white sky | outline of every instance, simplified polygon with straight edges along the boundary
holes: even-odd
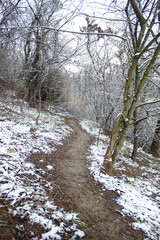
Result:
[[[73,5],[74,9],[76,6],[80,6],[80,7],[77,11],[76,17],[67,25],[64,28],[68,30],[76,31],[80,31],[80,27],[85,26],[86,26],[86,19],[85,21],[86,16],[83,14],[87,14],[91,16],[108,18],[112,19],[121,17],[116,14],[116,15],[113,13],[109,13],[108,8],[109,3],[110,5],[111,0],[105,1],[107,0],[99,0],[95,1],[89,0],[84,0],[83,2],[81,1],[74,1]],[[119,28],[119,26],[113,22],[108,21],[95,18],[95,23],[99,24],[100,27],[105,30],[107,27],[108,26],[112,26],[112,27],[114,30],[118,28],[117,27]],[[73,63],[69,63],[71,64],[67,64],[66,69],[72,72],[77,72],[80,70],[79,66],[77,66]],[[113,46],[113,44],[111,45],[112,52],[117,51],[117,47]],[[89,58],[86,62],[86,59],[85,54],[82,58],[84,62],[89,63]],[[71,47],[76,47],[77,42],[75,39],[75,44],[73,41]],[[68,34],[66,34],[66,37],[68,38],[71,36]],[[114,62],[118,60],[114,59],[113,59]],[[121,0],[123,1],[121,2],[127,2],[125,1]],[[78,57],[79,59],[82,57]],[[83,39],[85,38],[83,37],[82,37]],[[80,5],[78,4],[81,3]],[[86,53],[87,55],[87,50]]]

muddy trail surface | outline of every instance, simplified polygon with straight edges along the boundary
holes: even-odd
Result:
[[[66,121],[69,126],[74,130],[74,134],[69,137],[63,142],[63,146],[59,146],[56,152],[53,152],[49,157],[43,156],[44,159],[45,157],[44,168],[47,162],[55,167],[54,174],[47,180],[51,180],[57,185],[57,189],[52,197],[57,206],[62,207],[67,211],[72,211],[79,214],[81,228],[85,233],[85,240],[134,240],[141,240],[145,238],[143,231],[134,230],[131,226],[133,219],[127,217],[123,217],[120,213],[121,207],[117,204],[115,200],[118,196],[117,192],[107,190],[103,192],[101,184],[95,183],[87,168],[86,159],[88,149],[94,139],[89,134],[82,130],[78,123],[73,119],[67,119]],[[39,157],[33,156],[32,162],[38,167],[43,168],[43,164],[38,161]]]

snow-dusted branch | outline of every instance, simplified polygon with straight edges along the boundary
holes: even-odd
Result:
[[[156,113],[158,112],[155,113],[155,112],[149,115],[148,113],[147,116],[144,117],[137,120],[136,121],[137,124],[151,117],[158,116],[156,115],[160,114],[160,112]],[[131,125],[135,122],[133,122],[129,125]]]
[[[48,26],[38,26],[38,29],[42,29],[43,31],[45,29],[53,31],[68,33],[72,34],[85,35],[103,36],[113,37],[118,38],[127,42],[128,48],[131,55],[132,57],[132,53],[130,45],[128,39],[124,37],[117,34],[108,33],[102,32],[104,33],[88,32],[74,31],[62,29],[50,27]],[[14,26],[10,27],[0,27],[0,29],[26,29],[24,28],[29,29],[27,28],[32,29],[37,29],[37,26]]]
[[[83,15],[87,17],[92,18],[104,20],[110,21],[121,22],[126,22],[126,20],[124,19],[108,18],[102,17],[92,16],[85,13],[80,13]]]
[[[54,31],[61,32],[76,34],[83,35],[93,35],[108,36],[119,38],[126,41],[128,40],[126,38],[121,36],[117,34],[105,33],[106,32],[102,33],[86,32],[73,31],[69,30],[60,29],[46,26],[38,26],[39,29],[46,29]],[[13,26],[11,27],[0,27],[0,29],[23,29],[27,28],[32,29],[36,28],[37,30],[37,26]]]
[[[151,104],[159,103],[160,101],[160,99],[158,99],[158,100],[150,102],[140,104],[136,106],[136,108],[140,107]]]

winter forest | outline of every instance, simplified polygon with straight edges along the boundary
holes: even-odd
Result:
[[[16,182],[17,173],[9,174],[10,169],[14,166],[13,173],[17,169],[15,162],[25,156],[33,158],[31,162],[36,165],[35,156],[30,157],[38,147],[28,140],[32,136],[34,141],[41,141],[42,132],[47,131],[44,140],[38,145],[42,155],[51,154],[52,150],[47,150],[54,144],[61,145],[61,139],[73,137],[75,132],[72,120],[66,120],[72,116],[79,121],[81,128],[90,134],[96,141],[95,145],[88,145],[88,159],[94,159],[94,163],[90,165],[90,170],[95,180],[107,185],[107,181],[115,187],[103,187],[109,191],[114,191],[118,194],[127,191],[119,187],[121,183],[114,183],[114,175],[123,180],[122,171],[127,171],[126,165],[142,164],[142,159],[146,161],[145,156],[155,160],[154,167],[151,162],[143,165],[140,173],[150,179],[149,170],[156,175],[159,167],[160,147],[160,0],[75,0],[0,0],[0,111],[0,178],[2,185],[0,191],[1,200],[7,199],[12,207],[17,206],[17,210],[13,209],[8,212],[13,216],[18,216],[14,211],[20,212],[25,216],[27,210],[27,218],[40,225],[40,218],[35,219],[30,211],[23,207],[22,194],[27,199],[28,190],[24,190],[17,193],[15,185],[11,187],[12,182]],[[149,220],[138,213],[131,214],[131,208],[122,214],[139,220],[134,227],[144,231],[147,236],[135,235],[124,238],[113,230],[115,235],[105,236],[105,232],[98,237],[84,229],[85,216],[78,221],[75,213],[71,214],[63,213],[63,216],[59,217],[62,212],[56,210],[57,217],[50,224],[43,221],[43,228],[47,231],[40,236],[35,232],[31,238],[30,233],[23,235],[20,226],[12,239],[78,239],[82,238],[89,239],[157,239],[160,235],[158,224],[160,223],[157,204],[154,210],[155,216]],[[146,182],[141,180],[143,187],[138,185],[137,175],[131,171],[126,178],[127,184],[134,185],[142,191],[149,192]],[[21,149],[22,155],[15,160],[15,155],[20,154],[15,145],[2,137],[14,141],[25,134],[27,145]],[[26,163],[22,163],[25,177],[30,167],[40,182],[43,174],[39,173]],[[5,120],[14,121],[18,121],[19,127],[11,130],[11,123],[4,124]],[[0,229],[6,232],[8,216],[6,221],[0,218]],[[155,205],[160,201],[157,190],[147,195],[153,195]],[[47,194],[47,199],[40,199],[39,202],[47,202],[47,209],[51,208],[50,198]],[[17,202],[13,200],[13,195],[9,196],[14,187]],[[155,190],[159,182],[158,178],[153,180]],[[48,135],[52,132],[51,125],[54,121],[53,131],[56,137]],[[55,167],[48,164],[48,171]],[[127,157],[127,163],[119,160]],[[145,203],[153,205],[146,198]],[[0,235],[0,239],[8,239],[9,235],[4,238]],[[122,198],[120,204],[125,208]],[[45,160],[39,159],[39,165]],[[23,140],[18,140],[19,147]],[[81,145],[84,140],[77,140]],[[139,148],[145,155],[140,155]],[[40,209],[35,214],[42,214]],[[121,173],[116,172],[120,166]],[[153,170],[146,169],[149,165]],[[54,120],[50,120],[52,113]],[[20,116],[24,117],[20,123]],[[68,121],[68,128],[64,125]],[[10,154],[6,153],[10,147]],[[144,222],[146,227],[140,226]],[[46,185],[50,187],[47,179]],[[95,161],[100,157],[100,162]],[[65,151],[61,151],[62,157]],[[16,205],[20,202],[21,198],[21,205]],[[19,169],[18,174],[23,170]],[[28,181],[33,181],[28,177]],[[9,165],[12,158],[13,162]],[[55,193],[56,197],[59,193]]]

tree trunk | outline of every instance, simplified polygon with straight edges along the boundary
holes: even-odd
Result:
[[[135,75],[136,68],[138,63],[135,58],[133,58],[132,65],[129,71],[128,78],[126,82],[126,84],[124,96],[124,106],[123,111],[115,127],[112,132],[112,135],[110,145],[108,149],[107,150],[108,155],[106,155],[106,158],[103,165],[106,173],[111,173],[117,158],[120,152],[127,135],[128,129],[132,119],[138,101],[141,93],[150,73],[153,66],[160,52],[160,44],[159,44],[156,49],[153,56],[148,65],[138,85],[136,93],[133,97],[133,95],[132,89],[133,91],[133,82]],[[107,163],[106,161],[109,155],[113,156],[112,157],[112,162]]]
[[[111,157],[112,153],[117,146],[122,129],[123,130],[128,113],[131,103],[131,98],[133,87],[133,83],[135,78],[135,74],[137,63],[136,59],[134,57],[132,60],[132,65],[129,70],[128,74],[128,78],[126,81],[125,89],[124,94],[124,106],[122,114],[118,116],[118,118],[114,121],[112,133],[109,149],[107,149],[106,159],[110,159],[109,158],[110,155]]]
[[[38,123],[41,112],[41,91],[42,81],[40,81],[39,88],[39,102],[38,111],[38,115],[36,119],[36,125],[40,124]]]
[[[135,120],[133,133],[134,135],[134,140],[133,149],[131,157],[132,159],[136,159],[138,147],[138,135],[137,137],[138,124],[136,123],[137,115],[137,111],[135,108],[134,117]]]
[[[38,76],[38,73],[36,73],[33,78],[28,85],[26,92],[21,105],[21,112],[23,112],[23,109],[24,103],[27,98],[29,94],[29,91],[32,85],[32,84]]]
[[[154,136],[150,149],[150,153],[153,154],[154,157],[159,157],[160,155],[160,120],[158,120],[157,123]]]
[[[134,127],[133,132],[134,139],[133,150],[131,157],[133,159],[135,159],[137,155],[138,145],[138,136],[137,134],[138,130],[137,115],[137,109],[135,109],[133,116],[134,123],[133,126]],[[136,94],[139,82],[139,74],[138,65],[136,69],[136,74],[135,85],[134,94]]]

